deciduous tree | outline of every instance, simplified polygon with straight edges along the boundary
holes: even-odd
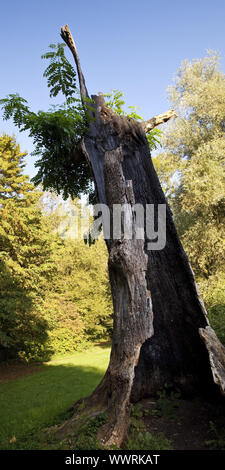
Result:
[[[224,137],[225,129],[225,77],[220,68],[220,57],[214,52],[209,52],[206,57],[191,62],[187,61],[183,62],[176,75],[173,86],[169,86],[169,99],[177,114],[177,119],[170,122],[162,137],[163,150],[153,160],[172,208],[179,235],[187,253],[198,282],[200,290],[207,305],[212,323],[220,337],[224,341],[224,286],[224,241],[225,237],[224,222],[225,180],[225,141]]]

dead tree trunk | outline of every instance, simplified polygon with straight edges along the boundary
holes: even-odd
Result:
[[[87,401],[87,406],[98,411],[107,410],[109,420],[101,433],[101,438],[105,445],[113,444],[120,445],[126,433],[129,420],[130,403],[138,400],[144,396],[154,394],[167,382],[177,388],[185,395],[195,394],[204,391],[213,392],[216,382],[224,392],[225,377],[224,379],[225,351],[214,334],[212,340],[204,306],[199,296],[192,271],[177,234],[170,209],[167,204],[166,243],[165,249],[157,251],[147,251],[147,234],[144,240],[126,240],[122,229],[121,240],[107,240],[109,255],[109,271],[114,309],[114,329],[110,362],[103,380]],[[82,143],[82,150],[92,169],[99,203],[107,204],[111,212],[113,204],[140,204],[144,207],[148,204],[166,204],[165,198],[152,163],[145,131],[154,126],[153,119],[143,124],[123,116],[118,116],[105,106],[103,95],[91,96],[94,101],[94,119],[91,123]],[[70,48],[76,61],[83,101],[88,96],[75,45],[67,26],[62,29],[62,37]],[[170,119],[167,112],[165,120]]]

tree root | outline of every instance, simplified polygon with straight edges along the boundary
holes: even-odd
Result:
[[[130,367],[124,367],[123,371],[117,369],[117,373],[113,372],[108,368],[104,377],[99,385],[95,390],[92,395],[76,402],[68,411],[74,411],[73,416],[54,430],[54,436],[60,439],[64,439],[68,436],[72,435],[80,429],[87,425],[90,420],[104,413],[107,417],[107,422],[100,427],[97,434],[97,439],[101,448],[109,448],[112,446],[120,447],[127,436],[130,420],[130,414],[131,404],[130,399],[134,376],[134,367],[132,368],[130,363]]]

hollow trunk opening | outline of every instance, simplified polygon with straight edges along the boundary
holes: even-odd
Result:
[[[167,205],[166,216],[166,246],[161,250],[148,250],[148,239],[145,232],[145,240],[128,240],[124,238],[124,228],[122,219],[121,238],[117,240],[110,239],[106,241],[109,253],[109,271],[114,309],[114,328],[111,355],[109,365],[103,380],[87,401],[87,405],[93,414],[93,407],[107,412],[108,420],[99,433],[99,439],[106,447],[113,444],[120,445],[126,436],[129,424],[130,405],[144,397],[155,394],[167,383],[180,390],[183,396],[192,396],[203,392],[212,393],[216,392],[207,349],[199,333],[199,328],[204,332],[208,324],[204,306],[199,296],[192,271],[177,234],[170,209]],[[95,96],[95,121],[91,124],[89,134],[84,140],[83,148],[88,155],[92,165],[99,201],[109,206],[111,217],[114,204],[140,204],[144,207],[148,204],[166,204],[165,198],[152,163],[146,137],[140,124],[133,120],[117,116],[105,107],[102,96]],[[136,224],[133,214],[132,225]]]

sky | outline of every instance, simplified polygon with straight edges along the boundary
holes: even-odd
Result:
[[[76,43],[89,94],[106,93],[114,89],[122,90],[127,105],[139,106],[138,112],[145,120],[170,108],[166,92],[183,60],[204,57],[209,49],[218,51],[222,58],[222,69],[225,73],[224,49],[225,41],[224,29],[225,5],[224,0],[191,0],[187,1],[175,0],[166,1],[138,0],[69,0],[65,2],[57,0],[27,0],[13,1],[9,0],[1,3],[0,54],[1,73],[0,78],[0,99],[11,93],[18,93],[27,100],[32,110],[47,110],[53,103],[49,96],[46,80],[42,75],[48,63],[41,59],[41,55],[48,50],[48,44],[62,42],[60,35],[61,26],[68,24]],[[14,134],[23,151],[27,151],[25,172],[31,177],[35,175],[34,158],[30,154],[34,148],[33,144],[27,133],[20,133],[10,121],[3,121],[0,111],[0,135],[4,132],[10,135]],[[73,59],[69,50],[66,57]]]

